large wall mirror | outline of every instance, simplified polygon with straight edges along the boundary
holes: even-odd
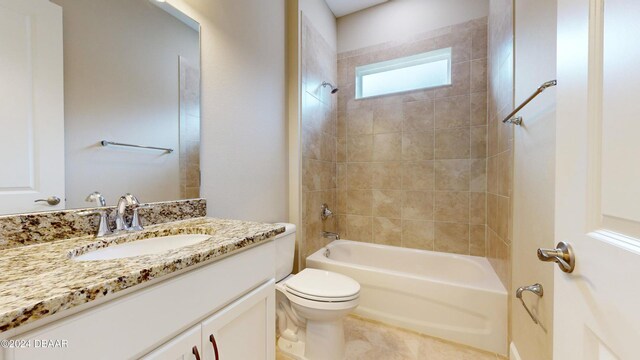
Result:
[[[124,193],[132,193],[144,202],[164,201],[199,197],[200,180],[199,161],[200,135],[200,47],[199,24],[166,2],[151,0],[0,0],[0,133],[0,214],[6,214],[88,207],[87,196],[95,191],[101,192],[110,206]]]

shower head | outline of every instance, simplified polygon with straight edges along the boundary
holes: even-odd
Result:
[[[328,82],[324,81],[322,84],[322,87],[327,87],[327,86],[331,88],[331,94],[334,94],[338,92],[339,90],[339,88],[335,87],[335,86]]]

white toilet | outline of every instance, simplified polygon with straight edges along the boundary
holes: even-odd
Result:
[[[343,358],[345,349],[343,318],[358,306],[360,287],[359,283],[349,277],[332,272],[314,269],[306,269],[292,276],[294,257],[296,227],[292,224],[283,224],[287,230],[275,238],[277,252],[276,257],[276,305],[278,341],[278,350],[295,359],[308,360],[335,360]]]

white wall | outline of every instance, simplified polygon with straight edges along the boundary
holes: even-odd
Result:
[[[299,0],[299,7],[301,12],[302,12],[335,51],[337,48],[337,25],[335,17],[324,0]]]
[[[337,49],[339,53],[398,39],[417,34],[464,22],[473,19],[488,16],[489,0],[395,0],[338,18],[337,23]]]
[[[87,206],[83,199],[97,189],[104,194],[110,204],[114,204],[120,195],[130,191],[146,202],[176,199],[180,198],[179,177],[178,131],[179,117],[178,55],[184,56],[196,63],[199,56],[199,37],[198,33],[146,0],[54,0],[63,10],[64,42],[65,120],[65,143],[67,208]],[[104,148],[97,144],[102,139],[121,142],[175,148],[176,152],[166,155],[157,151]]]
[[[512,265],[512,294],[518,286],[540,283],[544,286],[544,296],[538,299],[530,294],[526,295],[527,302],[541,319],[542,326],[534,324],[518,300],[512,297],[512,339],[522,359],[552,359],[554,266],[539,261],[536,256],[537,247],[553,247],[555,198],[555,115],[556,107],[555,88],[549,88],[520,112],[524,119],[524,126],[514,127],[514,173]],[[556,78],[556,0],[516,0],[515,5],[515,104],[519,103],[525,99],[542,83]]]
[[[202,137],[201,160],[202,182],[201,195],[208,200],[208,216],[275,222],[287,220],[287,190],[288,166],[285,110],[285,0],[168,0],[174,5],[192,17],[201,24],[202,79]]]

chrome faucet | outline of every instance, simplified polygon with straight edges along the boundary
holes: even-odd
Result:
[[[97,232],[95,237],[102,237],[110,235],[113,233],[110,227],[106,210],[97,209],[99,210],[92,210],[82,211],[77,214],[81,216],[100,215],[100,219]]]
[[[116,226],[115,231],[116,233],[124,231],[139,231],[144,229],[141,222],[138,210],[144,208],[150,208],[149,204],[142,205],[134,195],[128,193],[125,195],[120,197],[115,212],[115,220]],[[127,224],[124,217],[128,207],[133,208],[133,216],[131,224]]]
[[[340,240],[340,238],[339,234],[335,232],[323,231],[322,232],[322,237],[325,238],[334,238],[334,240]]]
[[[106,206],[106,202],[105,198],[100,192],[96,191],[94,191],[94,192],[88,195],[85,199],[86,202],[95,202],[98,208],[99,207],[104,207]]]

